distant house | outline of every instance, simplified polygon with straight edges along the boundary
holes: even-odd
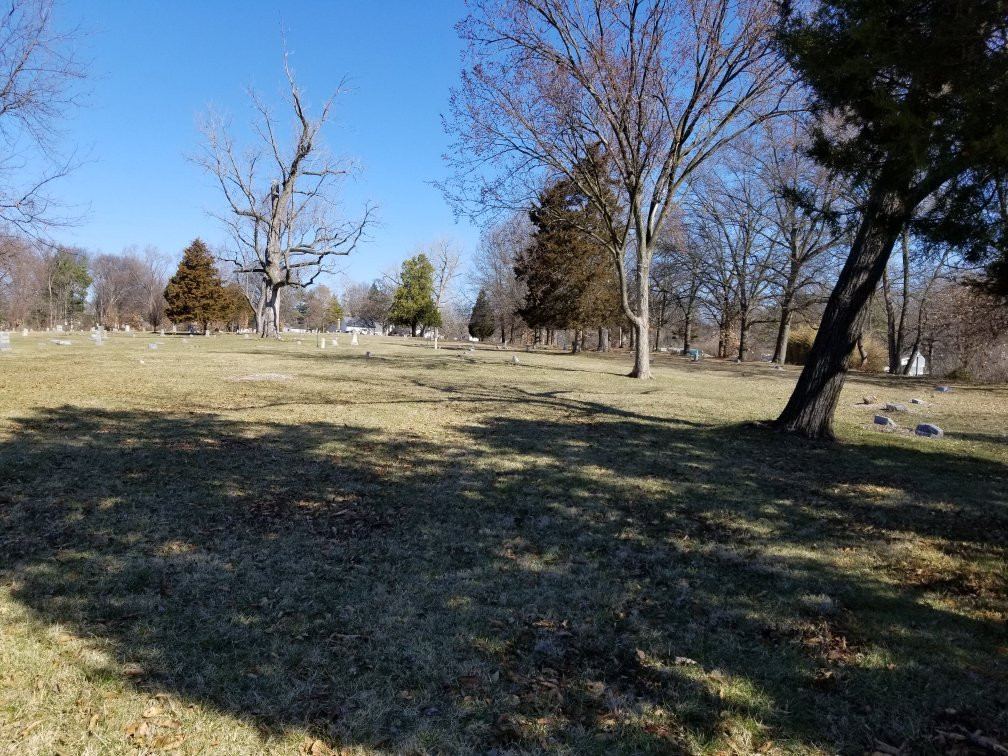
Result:
[[[910,357],[901,359],[901,368],[905,368],[909,364],[910,368],[906,370],[905,375],[912,376],[922,376],[927,374],[925,358],[916,350]]]
[[[376,323],[358,318],[348,317],[343,317],[340,330],[345,333],[354,333],[374,335],[382,331],[382,325]]]

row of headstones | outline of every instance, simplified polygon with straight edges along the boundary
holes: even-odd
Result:
[[[350,345],[355,346],[359,345],[357,333],[353,331],[352,335]],[[326,349],[326,338],[322,336],[319,340],[319,349]],[[335,347],[339,347],[338,337],[334,335],[331,339],[331,346]]]

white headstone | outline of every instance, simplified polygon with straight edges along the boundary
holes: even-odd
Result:
[[[125,325],[124,328],[125,332],[130,332],[131,329],[129,325]]]
[[[319,348],[321,349],[325,349],[326,344],[326,340],[324,337],[319,339]]]
[[[22,337],[26,337],[29,335],[29,331],[27,328],[23,328],[22,331]]]
[[[164,328],[161,328],[160,331],[160,336],[163,337],[165,336],[165,332]]]
[[[6,332],[0,332],[0,353],[11,352],[12,348],[10,344],[10,335]]]
[[[158,347],[157,343],[149,343],[148,345],[148,349],[151,350],[156,350],[159,348]]]
[[[338,335],[334,334],[331,340],[334,347],[338,346]]]
[[[56,328],[56,332],[63,332],[63,326],[61,325],[56,325],[55,330]]]
[[[358,345],[358,337],[356,332],[353,332],[351,341],[351,345],[356,346]]]

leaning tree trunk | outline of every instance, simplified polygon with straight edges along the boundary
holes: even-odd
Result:
[[[906,203],[902,196],[891,194],[871,201],[852,244],[851,251],[828,301],[816,338],[796,386],[785,408],[774,424],[777,428],[811,438],[832,438],[834,413],[844,382],[850,357],[863,326],[868,310],[866,306],[879,283],[906,216]]]

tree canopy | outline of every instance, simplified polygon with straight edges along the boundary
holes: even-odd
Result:
[[[169,280],[164,295],[167,302],[166,315],[173,323],[188,322],[198,322],[206,331],[211,321],[223,315],[224,305],[227,298],[218,272],[211,254],[205,244],[198,237],[185,250],[176,272]]]
[[[437,326],[441,324],[441,316],[435,304],[434,285],[434,266],[425,254],[421,253],[404,261],[402,267],[399,284],[394,293],[389,313],[389,319],[394,325],[410,326],[412,335],[417,336],[419,327]]]
[[[469,320],[468,329],[469,335],[482,340],[492,337],[496,329],[496,322],[493,309],[485,289],[480,289]]]

